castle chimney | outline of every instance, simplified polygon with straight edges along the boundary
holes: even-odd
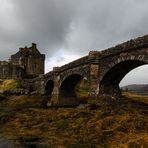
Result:
[[[32,48],[35,49],[36,49],[36,44],[34,43],[32,43]]]

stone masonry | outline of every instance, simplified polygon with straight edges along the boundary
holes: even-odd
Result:
[[[11,56],[10,61],[0,61],[0,79],[11,79],[11,78],[15,79],[20,78],[18,79],[31,78],[36,77],[40,75],[40,74],[44,74],[44,67],[45,55],[40,53],[37,48],[35,43],[32,43],[32,46],[28,48],[29,47],[20,48],[19,50],[16,54],[12,55]]]
[[[133,40],[131,40],[106,50],[100,51],[90,51],[88,55],[77,60],[60,67],[54,67],[52,71],[33,80],[30,84],[33,86],[37,93],[44,95],[49,94],[51,97],[51,101],[48,103],[51,105],[60,105],[63,99],[67,98],[68,100],[72,102],[72,98],[76,98],[75,94],[74,89],[76,85],[80,80],[84,78],[88,80],[90,88],[89,93],[89,98],[96,98],[101,95],[105,95],[118,96],[120,95],[119,83],[128,72],[137,67],[143,65],[148,64],[148,35],[147,35]]]

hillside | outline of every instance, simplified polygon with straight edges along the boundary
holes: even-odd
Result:
[[[144,85],[143,91],[147,91],[148,93],[148,85],[146,85],[145,87]]]
[[[0,135],[1,139],[0,146],[5,143],[5,148],[7,148],[8,144],[19,148],[25,145],[32,147],[39,146],[43,148],[49,148],[47,147],[57,148],[61,147],[62,148],[105,148],[121,148],[125,147],[134,148],[141,148],[139,147],[147,148],[148,146],[148,103],[147,105],[148,97],[143,100],[143,96],[139,96],[135,99],[129,94],[124,94],[124,97],[116,100],[113,98],[101,98],[98,100],[89,100],[87,104],[85,105],[74,108],[46,108],[45,105],[49,98],[41,98],[38,96],[26,97],[28,96],[10,97],[6,98],[1,96],[0,107]],[[145,103],[139,102],[144,100]]]
[[[132,85],[128,85],[121,87],[124,89],[128,88],[127,89],[129,90],[138,91],[143,89],[145,89],[143,88],[147,86],[143,84],[130,84]]]
[[[135,92],[142,94],[148,94],[148,84],[130,84],[132,85],[123,86],[122,89],[124,90],[128,89],[127,90]]]

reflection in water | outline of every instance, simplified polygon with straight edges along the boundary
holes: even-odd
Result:
[[[25,138],[27,137],[20,137],[22,138],[14,139],[1,139],[0,142],[0,148],[49,148],[52,146],[48,145],[45,145],[40,143],[40,139],[36,137],[35,138],[33,137]]]
[[[2,140],[1,138],[0,143],[0,148],[8,148],[12,147],[14,143],[13,140],[7,140],[9,139],[5,140],[4,139]]]

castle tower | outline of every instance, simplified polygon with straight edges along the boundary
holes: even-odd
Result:
[[[19,51],[15,54],[11,56],[11,62],[15,64],[19,64],[20,66],[24,68],[25,72],[25,76],[26,78],[31,77],[29,78],[34,77],[35,77],[41,74],[44,74],[44,67],[45,55],[40,53],[35,43],[32,43],[32,46],[28,48],[29,47],[20,48]]]

